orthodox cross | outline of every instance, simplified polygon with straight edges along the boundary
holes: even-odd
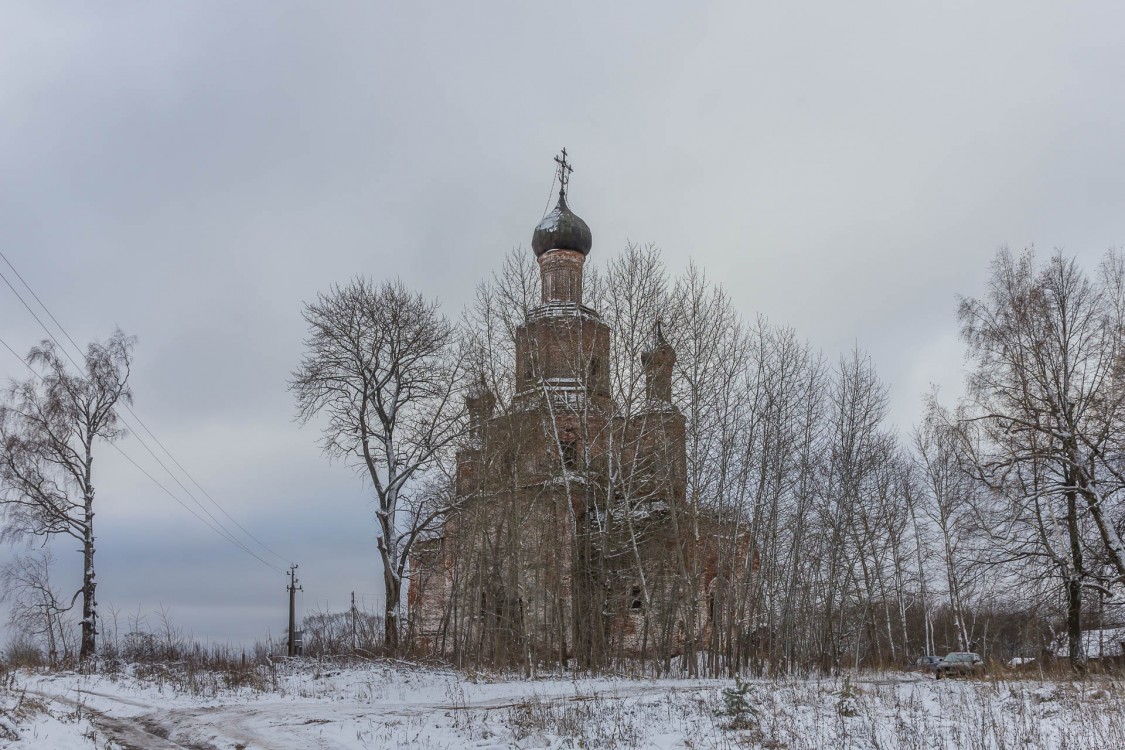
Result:
[[[566,191],[568,184],[570,174],[573,170],[572,166],[567,162],[567,152],[564,146],[561,153],[561,159],[557,155],[554,159],[558,165],[558,178],[560,182],[560,197],[565,199]]]

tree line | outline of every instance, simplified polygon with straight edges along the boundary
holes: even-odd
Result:
[[[709,553],[677,553],[672,571],[648,571],[638,550],[650,542],[636,512],[653,488],[632,480],[629,446],[619,446],[605,502],[618,555],[602,572],[635,581],[622,600],[605,595],[581,617],[604,620],[606,607],[637,608],[644,633],[643,670],[722,675],[746,670],[789,671],[895,664],[919,654],[972,649],[999,660],[1062,648],[1076,668],[1085,665],[1083,631],[1112,623],[1125,579],[1125,360],[1125,258],[1111,250],[1093,270],[1064,254],[999,251],[989,269],[985,295],[961,298],[956,309],[969,372],[964,398],[953,404],[926,393],[920,421],[904,435],[888,425],[888,389],[861,348],[830,359],[789,328],[739,314],[730,293],[695,266],[674,275],[654,247],[632,245],[586,276],[586,297],[614,332],[607,374],[613,403],[623,419],[640,419],[646,408],[645,354],[657,324],[676,354],[671,401],[684,418],[683,499],[670,510],[677,543]],[[309,331],[304,355],[290,379],[301,421],[320,426],[324,453],[358,468],[375,501],[374,523],[386,595],[384,649],[400,654],[435,648],[433,638],[423,643],[407,604],[411,556],[451,516],[482,524],[473,553],[488,564],[529,543],[579,545],[585,537],[538,539],[521,524],[519,505],[498,506],[491,517],[467,515],[456,487],[456,456],[472,427],[464,398],[484,386],[498,414],[516,408],[515,335],[538,303],[538,270],[527,253],[510,253],[457,320],[399,282],[356,279],[327,291],[304,307]],[[121,435],[113,417],[118,399],[128,399],[129,338],[120,335],[88,349],[85,374],[69,376],[47,344],[31,352],[47,375],[11,383],[0,406],[0,491],[7,535],[70,535],[83,542],[82,656],[93,654],[96,616],[93,558],[92,445]],[[44,595],[42,559],[6,576],[20,626],[56,643],[66,597]],[[518,644],[479,627],[485,611],[466,605],[445,623],[445,638],[460,638],[465,664],[528,663]],[[637,667],[638,656],[607,636],[585,666],[597,669]],[[453,580],[449,601],[470,601],[481,580]],[[543,607],[520,615],[553,628],[558,619]],[[533,658],[544,667],[567,661],[566,649]],[[576,461],[558,435],[556,439],[562,469]]]
[[[899,663],[917,654],[976,649],[995,659],[1035,656],[1060,647],[1077,667],[1085,663],[1082,632],[1096,625],[1117,624],[1112,613],[1121,591],[1125,510],[1121,499],[1122,339],[1125,289],[1122,257],[1113,251],[1090,273],[1072,257],[1000,251],[992,263],[985,296],[961,298],[957,311],[969,374],[965,397],[945,406],[937,393],[925,394],[921,420],[904,436],[887,422],[887,390],[869,356],[857,348],[832,361],[785,327],[739,315],[730,294],[696,267],[673,276],[653,247],[630,246],[605,266],[586,275],[587,297],[614,331],[610,371],[613,401],[624,416],[640,413],[646,388],[640,360],[658,319],[677,354],[672,389],[686,426],[686,497],[675,523],[684,541],[699,533],[704,517],[724,519],[707,542],[730,567],[714,577],[707,595],[699,595],[705,556],[684,557],[677,614],[700,639],[652,639],[648,658],[656,670],[680,666],[714,674],[746,669],[821,669]],[[515,333],[537,303],[538,274],[532,260],[515,251],[478,291],[457,327],[457,346],[446,349],[446,377],[458,370],[463,390],[482,379],[500,411],[514,407]],[[459,500],[451,489],[456,440],[425,466],[429,481],[403,528],[416,540],[444,513],[456,512]],[[501,559],[522,545],[577,543],[577,538],[541,540],[521,529],[518,504],[472,519],[507,536],[480,531],[482,560]],[[659,633],[667,611],[650,605],[642,562],[633,576],[639,582],[646,632]],[[615,497],[629,503],[627,461],[619,461]],[[474,661],[521,660],[521,655],[477,648]],[[616,666],[636,659],[604,650],[596,666]],[[464,623],[480,622],[482,611],[460,612]],[[466,416],[449,414],[463,432]]]

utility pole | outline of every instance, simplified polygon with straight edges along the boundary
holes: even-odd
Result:
[[[355,594],[354,590],[351,594],[351,615],[352,637],[352,648],[354,654],[358,647],[357,630],[357,613],[355,601]]]
[[[288,656],[292,657],[297,655],[296,644],[295,593],[299,590],[303,591],[303,587],[298,586],[298,581],[296,577],[296,572],[298,568],[298,564],[291,564],[289,571],[290,582],[287,588],[289,595],[289,619],[288,630],[289,634],[288,647]]]

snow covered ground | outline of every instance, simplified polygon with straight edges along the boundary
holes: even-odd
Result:
[[[263,672],[253,685],[218,674],[166,669],[130,670],[115,676],[14,672],[0,696],[0,748],[79,750],[281,750],[407,748],[709,748],[1088,748],[1125,749],[1125,683],[1100,677],[1081,683],[1028,680],[936,680],[918,675],[870,674],[847,678],[749,680],[739,697],[729,693],[733,681],[637,680],[602,678],[520,680],[466,675],[449,671],[384,662],[346,667],[308,663]],[[729,706],[745,706],[733,716]]]

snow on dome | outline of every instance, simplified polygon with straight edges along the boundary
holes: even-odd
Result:
[[[559,201],[555,208],[544,217],[533,232],[532,247],[536,255],[539,256],[550,250],[559,249],[577,251],[587,256],[592,246],[592,235],[587,223],[571,211],[567,205],[564,195],[560,194]]]

